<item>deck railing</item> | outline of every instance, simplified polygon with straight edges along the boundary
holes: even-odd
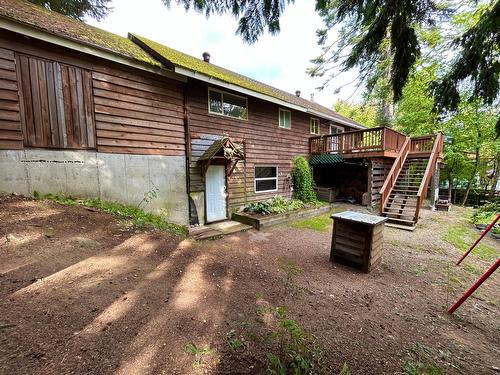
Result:
[[[416,137],[412,137],[411,142],[410,149],[410,153],[429,153],[433,150],[434,143],[436,136],[435,134],[431,134],[433,135],[428,135]]]
[[[364,130],[354,131],[315,137],[311,137],[309,142],[311,154],[334,153],[340,153],[344,154],[351,153],[360,153],[376,151],[399,151],[403,145],[406,139],[405,135],[387,127],[379,127]]]
[[[417,221],[419,217],[419,212],[422,205],[426,197],[427,191],[428,186],[430,179],[434,173],[438,159],[443,149],[444,138],[442,133],[437,133],[436,135],[432,135],[433,144],[431,149],[429,158],[427,166],[421,183],[417,195],[417,203],[416,207],[415,220]],[[421,150],[416,152],[422,152]]]
[[[389,195],[393,188],[404,165],[410,150],[411,146],[411,138],[407,137],[399,153],[388,174],[380,191],[380,213],[382,213],[387,202],[389,197]]]

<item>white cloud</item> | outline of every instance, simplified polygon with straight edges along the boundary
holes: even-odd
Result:
[[[312,92],[317,102],[330,107],[337,98],[349,98],[356,88],[351,84],[336,95],[333,92],[335,87],[343,83],[337,83],[321,92],[314,89],[322,83],[321,79],[313,79],[304,72],[311,64],[309,60],[317,56],[321,50],[317,45],[315,31],[321,24],[321,20],[314,10],[314,2],[306,0],[298,0],[287,8],[281,20],[281,31],[277,36],[265,35],[256,43],[252,45],[245,44],[240,37],[235,35],[237,21],[229,15],[207,17],[192,10],[187,12],[173,1],[172,7],[168,10],[160,0],[139,2],[130,0],[113,0],[113,13],[99,23],[89,19],[89,23],[125,37],[128,32],[133,32],[197,57],[201,57],[202,52],[207,51],[211,53],[211,62],[292,93],[298,89],[302,91],[302,96],[308,98]],[[348,82],[356,78],[354,72],[342,76],[342,82]]]

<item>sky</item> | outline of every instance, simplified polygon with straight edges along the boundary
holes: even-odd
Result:
[[[114,0],[112,4],[113,10],[107,17],[99,22],[92,20],[86,20],[91,24],[119,35],[125,36],[130,32],[138,34],[199,58],[205,50],[211,54],[211,62],[263,82],[291,93],[300,90],[302,97],[310,99],[310,95],[314,93],[314,101],[330,108],[338,98],[354,100],[360,99],[360,91],[352,84],[346,87],[338,94],[333,94],[336,87],[355,78],[355,72],[344,74],[339,80],[321,92],[315,89],[322,84],[321,78],[313,79],[306,74],[306,69],[311,66],[310,60],[320,54],[321,50],[317,44],[316,29],[322,26],[321,18],[314,12],[314,0],[298,0],[286,9],[281,20],[281,32],[276,36],[266,34],[255,44],[249,45],[236,35],[237,20],[228,15],[207,17],[192,10],[187,12],[173,1],[170,10],[159,0]]]

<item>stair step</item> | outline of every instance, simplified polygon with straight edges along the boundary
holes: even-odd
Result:
[[[393,189],[392,192],[396,193],[394,194],[399,194],[404,193],[402,194],[412,193],[407,195],[417,195],[418,192],[418,188],[417,190],[399,189]]]
[[[415,225],[409,226],[411,225],[399,225],[399,224],[388,221],[385,224],[385,226],[409,231],[413,231],[416,227]]]
[[[389,218],[389,221],[392,222],[396,222],[402,224],[411,225],[415,225],[415,221],[414,220],[410,220],[394,218]]]
[[[416,207],[416,200],[410,200],[410,198],[405,198],[391,197],[388,199],[388,203],[390,202],[391,204],[396,205],[404,205],[412,207]],[[405,200],[405,202],[400,202],[396,200]]]
[[[420,184],[396,184],[395,186],[394,184],[394,189],[405,188],[413,189],[417,189],[417,191],[420,187]]]
[[[415,212],[416,210],[416,206],[408,207],[407,206],[403,207],[395,207],[399,204],[394,204],[390,205],[385,205],[384,210],[402,211],[407,212]]]

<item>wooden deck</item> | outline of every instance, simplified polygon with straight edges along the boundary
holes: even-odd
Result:
[[[309,141],[310,154],[322,154],[326,153],[341,154],[344,159],[361,158],[387,157],[396,159],[405,142],[408,137],[404,134],[387,127],[379,127],[375,128],[314,137],[311,137]],[[434,142],[435,135],[428,135],[424,136],[411,138],[409,153],[409,157],[428,157],[431,153]]]

